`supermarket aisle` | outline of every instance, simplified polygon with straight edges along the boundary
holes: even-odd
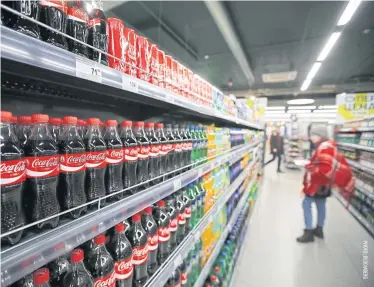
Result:
[[[344,208],[333,196],[328,200],[327,211],[327,221],[325,231],[325,240],[316,239],[315,243],[305,244],[298,244],[295,239],[301,234],[303,228],[303,221],[300,196],[302,171],[288,170],[283,174],[275,173],[276,167],[273,162],[265,169],[265,178],[255,212],[244,242],[240,259],[238,263],[238,269],[232,286],[239,287],[336,287],[374,287],[374,240]],[[369,253],[369,280],[362,280],[362,249],[364,239],[368,241]]]

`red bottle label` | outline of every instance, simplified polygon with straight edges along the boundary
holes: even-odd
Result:
[[[113,270],[110,274],[104,277],[101,277],[94,280],[94,287],[115,287],[116,275],[115,271]]]
[[[188,280],[187,273],[188,272],[183,272],[185,273],[181,273],[181,278],[180,276],[181,282],[182,286],[183,285],[187,283],[187,278]]]
[[[157,157],[160,153],[160,151],[161,145],[157,144],[153,145],[151,145],[149,155],[151,157]]]
[[[185,218],[190,218],[191,216],[191,207],[186,207],[185,209],[185,213],[184,214]]]
[[[116,280],[124,280],[128,278],[132,275],[133,271],[133,269],[132,254],[130,257],[121,261],[117,261],[115,264],[115,268]]]
[[[186,221],[185,222],[185,217],[184,213],[180,213],[178,216],[178,221],[179,225],[184,225]]]
[[[106,166],[106,151],[101,151],[99,152],[86,152],[86,167],[89,168],[102,168]]]
[[[177,152],[181,152],[182,150],[182,144],[178,143],[174,143],[173,145],[173,149]]]
[[[188,149],[191,150],[192,150],[193,146],[193,143],[192,142],[188,142]]]
[[[136,147],[125,147],[124,150],[124,160],[125,162],[130,161],[136,161],[138,158],[138,148]]]
[[[140,159],[144,159],[148,158],[150,151],[150,146],[140,146],[136,147],[138,148],[138,158]]]
[[[75,7],[70,7],[68,10],[68,18],[73,20],[76,21],[88,23],[89,21],[89,19],[88,15],[83,8]]]
[[[40,1],[41,6],[48,7],[53,7],[62,11],[66,14],[67,14],[68,7],[67,5],[67,1],[59,0],[44,0]]]
[[[106,160],[107,164],[113,164],[122,163],[124,159],[124,152],[122,148],[112,149],[107,150],[106,155]]]
[[[151,236],[148,237],[148,250],[151,251],[157,250],[158,246],[159,238],[157,232],[155,235]]]
[[[159,154],[162,155],[166,155],[168,153],[169,149],[169,144],[161,144],[160,147]]]
[[[80,172],[86,170],[86,153],[80,153],[76,154],[60,154],[60,172],[64,173],[71,172]]]
[[[56,176],[59,174],[59,158],[58,154],[53,156],[28,157],[26,159],[26,174],[28,178],[42,178]]]
[[[26,163],[24,159],[16,159],[18,160],[1,161],[0,168],[0,185],[2,186],[18,184],[23,182],[26,178]]]
[[[161,227],[159,228],[158,229],[159,241],[161,242],[165,242],[169,241],[170,237],[170,232],[169,227]]]
[[[88,27],[91,28],[94,26],[99,25],[101,24],[103,20],[99,18],[92,18],[94,19],[90,19],[88,23]]]
[[[169,229],[170,232],[174,232],[177,231],[178,223],[178,218],[174,218],[176,219],[172,219],[170,220]]]
[[[148,259],[148,244],[144,245],[146,246],[141,247],[133,248],[133,264],[136,265],[140,265],[146,263]]]
[[[127,43],[124,33],[124,24],[122,20],[115,18],[107,18],[108,43],[108,53],[119,59],[120,59],[124,62],[122,62],[112,57],[108,57],[109,66],[114,69],[121,71],[124,71],[124,63],[126,59],[124,51],[125,51]]]

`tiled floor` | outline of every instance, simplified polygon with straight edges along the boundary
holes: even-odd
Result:
[[[239,262],[235,280],[232,286],[239,287],[374,287],[374,240],[360,224],[352,217],[336,199],[332,197],[328,199],[327,208],[327,220],[325,228],[325,240],[316,239],[315,243],[303,244],[296,243],[295,238],[301,234],[304,227],[303,222],[300,192],[303,172],[294,170],[286,170],[286,173],[280,174],[275,172],[276,166],[274,162],[266,168],[264,181],[254,214],[242,249],[243,253]],[[369,280],[363,280],[362,262],[363,258],[362,249],[364,239],[368,241],[369,253]]]

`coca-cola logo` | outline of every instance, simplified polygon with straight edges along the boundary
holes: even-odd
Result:
[[[114,286],[116,278],[115,277],[115,272],[113,271],[112,273],[107,276],[102,278],[96,279],[94,283],[94,287],[107,287]]]
[[[128,148],[130,149],[126,149],[125,152],[126,155],[136,156],[138,153],[137,149],[135,148]]]
[[[178,222],[178,220],[176,217],[175,219],[171,219],[170,222],[170,227],[176,227]]]
[[[117,265],[117,272],[120,272],[127,271],[127,270],[132,268],[132,261],[131,259],[127,261],[125,260],[124,260]]]
[[[26,168],[26,166],[25,161],[22,160],[14,164],[9,164],[5,161],[2,161],[0,167],[0,172],[3,173],[12,173],[24,172]]]
[[[149,237],[149,244],[154,245],[158,244],[158,236],[156,235]]]
[[[149,147],[141,147],[140,149],[140,153],[142,154],[146,154],[145,155],[149,153],[150,149]]]
[[[104,161],[106,159],[105,154],[106,153],[102,153],[96,154],[88,153],[87,156],[87,161]]]
[[[123,155],[123,150],[112,150],[109,154],[111,158],[122,158],[124,154]]]
[[[35,158],[32,162],[31,166],[34,168],[42,168],[53,167],[57,167],[59,163],[58,158],[56,157],[52,157],[48,159],[43,159]]]
[[[136,52],[135,45],[130,45],[129,43],[127,50],[127,55],[131,60],[136,61]]]
[[[163,237],[167,237],[169,234],[170,233],[168,228],[166,227],[162,228],[159,228],[159,235]]]
[[[79,156],[69,156],[67,159],[67,163],[72,164],[82,164],[86,162],[86,156],[87,155],[83,154]],[[65,162],[63,161],[65,160],[63,156],[61,156],[60,159],[61,162]]]
[[[133,253],[134,257],[142,257],[147,255],[148,253],[148,248],[147,246],[143,248],[137,248],[133,249]]]
[[[74,16],[75,16],[80,19],[84,20],[86,22],[90,21],[89,20],[87,13],[82,9],[76,9],[74,12]]]

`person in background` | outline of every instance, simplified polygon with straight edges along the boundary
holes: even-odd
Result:
[[[270,147],[273,158],[271,160],[267,161],[265,165],[269,164],[269,163],[274,161],[277,157],[278,159],[277,172],[282,172],[280,168],[281,164],[281,159],[284,152],[284,142],[283,138],[280,134],[280,129],[278,128],[275,130],[274,130],[270,138]]]
[[[354,180],[352,171],[344,158],[338,151],[335,142],[328,139],[328,134],[327,127],[323,125],[313,125],[310,130],[310,138],[316,149],[310,160],[310,163],[305,166],[305,170],[303,187],[304,198],[302,204],[304,215],[305,227],[304,234],[296,239],[301,243],[314,242],[314,235],[320,238],[324,238],[323,228],[325,223],[326,215],[326,200],[331,194],[331,188],[335,186],[339,187],[341,193],[345,192],[352,195],[354,188]],[[316,205],[318,214],[317,219],[317,226],[313,230],[312,203]]]

